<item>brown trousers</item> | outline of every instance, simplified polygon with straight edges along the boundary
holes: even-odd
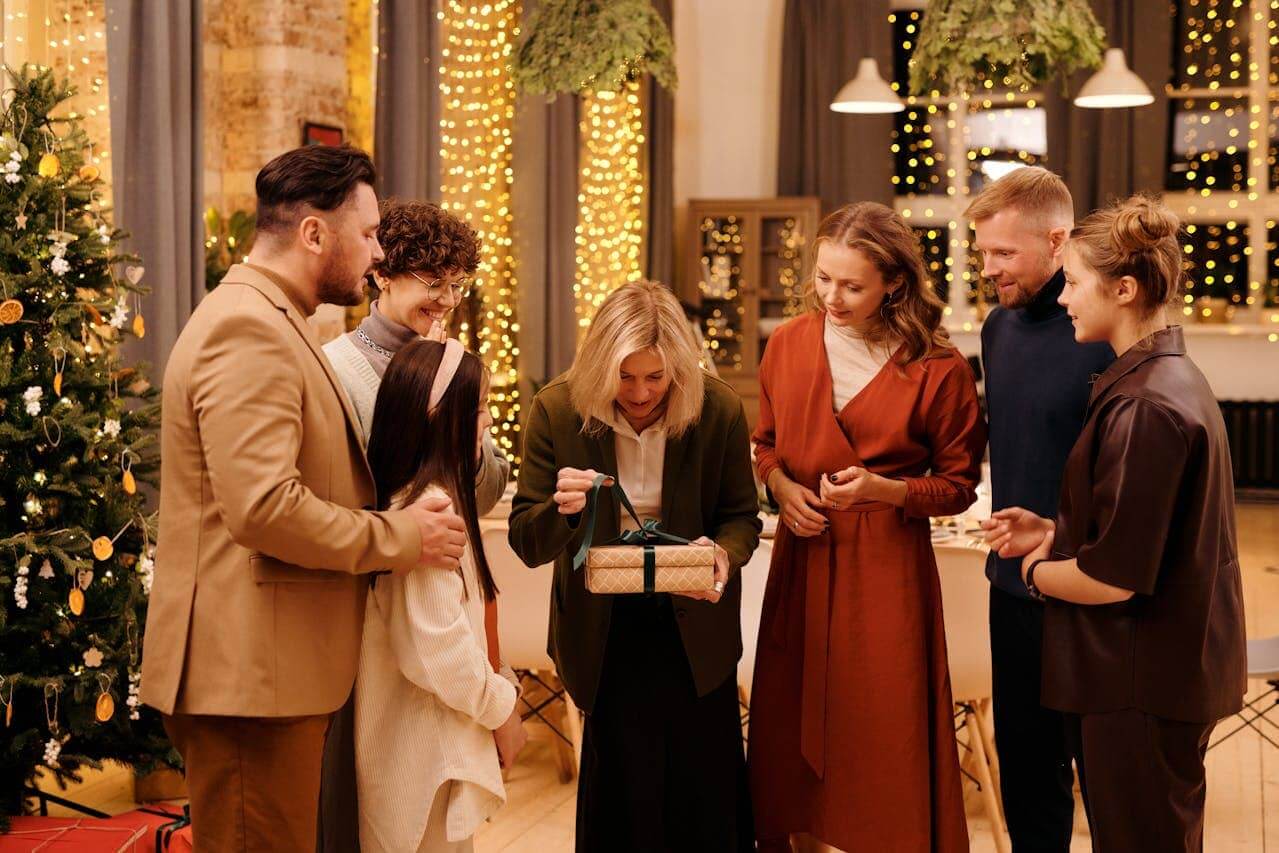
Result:
[[[184,758],[191,813],[194,847],[202,853],[221,853],[235,851],[293,851],[311,853],[315,851],[321,761],[330,715],[286,718],[244,718],[177,714],[163,717],[168,736]]]
[[[1204,758],[1208,741],[1215,724],[1175,722],[1131,709],[1109,713],[1066,716],[1067,741],[1075,757],[1095,853],[1130,853],[1134,851],[1158,851],[1162,853],[1202,853],[1206,786]]]

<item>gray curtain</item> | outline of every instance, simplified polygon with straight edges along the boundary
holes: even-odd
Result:
[[[561,94],[549,103],[543,95],[526,96],[517,101],[513,132],[513,167],[518,179],[512,184],[513,236],[519,262],[520,373],[531,383],[543,384],[569,368],[576,352],[576,322],[573,286],[575,279],[579,136],[579,102],[576,96]],[[527,0],[521,5],[526,18],[536,7],[538,0]]]
[[[645,273],[648,278],[674,287],[674,185],[673,181],[674,161],[674,95],[661,87],[650,75],[645,81],[645,130],[647,157],[648,198],[645,241]],[[672,0],[652,0],[652,4],[669,27],[672,27],[673,9]]]
[[[1063,176],[1072,193],[1077,217],[1138,191],[1162,192],[1168,168],[1167,156],[1170,106],[1164,87],[1172,78],[1175,21],[1170,14],[1167,0],[1092,0],[1091,6],[1107,33],[1108,46],[1123,48],[1130,67],[1148,85],[1156,101],[1145,107],[1122,109],[1082,109],[1069,102],[1093,71],[1078,72],[1069,82],[1065,97],[1055,81],[1045,97],[1048,122],[1048,167]]]
[[[378,11],[378,53],[374,140],[374,154],[378,172],[378,195],[382,198],[438,199],[440,190],[439,169],[439,107],[438,68],[435,55],[436,4],[425,0],[380,0]]]
[[[890,0],[787,0],[784,19],[778,173],[778,195],[813,195],[821,197],[823,213],[853,201],[876,201],[891,205],[893,161],[889,151],[893,121],[892,116],[850,115],[832,112],[828,107],[839,89],[855,75],[859,59],[868,56],[877,59],[881,75],[889,80],[892,70],[891,26],[888,21]]]
[[[158,385],[169,353],[181,329],[204,292],[203,163],[201,108],[201,13],[199,0],[152,2],[145,0],[107,0],[107,42],[115,222],[132,234],[124,248],[141,256],[146,272],[143,283],[153,290],[143,303],[147,337],[130,345],[129,355],[153,363],[153,379]]]
[[[575,276],[575,231],[577,219],[578,97],[561,93],[552,103],[537,95],[522,98],[517,106],[513,136],[513,166],[519,178],[511,187],[519,276],[520,355],[522,376],[542,384],[570,367],[576,349],[576,323],[573,287]]]

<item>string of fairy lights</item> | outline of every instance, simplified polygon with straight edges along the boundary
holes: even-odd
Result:
[[[638,81],[629,81],[619,90],[582,93],[579,131],[580,157],[577,224],[575,230],[575,309],[580,339],[605,296],[619,285],[643,274],[644,208],[645,178],[642,166],[644,138],[640,86]]]
[[[520,400],[518,387],[519,365],[516,270],[513,256],[511,186],[513,176],[511,142],[515,96],[508,63],[517,32],[517,3],[512,0],[490,0],[481,6],[460,0],[443,0],[438,16],[441,23],[440,110],[441,206],[465,218],[478,233],[482,248],[471,299],[476,303],[474,328],[466,321],[460,329],[462,340],[478,353],[490,371],[493,433],[501,449],[518,465]]]

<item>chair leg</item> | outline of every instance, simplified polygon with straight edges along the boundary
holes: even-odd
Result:
[[[1002,791],[1002,787],[999,758],[994,738],[992,701],[989,697],[977,703],[977,716],[992,780],[997,791]],[[1000,808],[1002,825],[1006,828],[1006,819],[1002,814],[1002,801],[1000,801]]]
[[[564,694],[565,724],[572,745],[574,760],[574,776],[580,766],[582,745],[582,718],[579,710],[565,688]]]
[[[571,744],[553,730],[551,732],[552,749],[554,753],[559,778],[562,785],[572,781],[576,773],[576,763]],[[540,671],[535,674],[545,682],[551,682],[547,689],[552,689],[558,680],[550,678],[552,674]],[[560,721],[561,725],[568,725],[568,716],[566,712]],[[548,720],[543,720],[549,728],[553,728],[553,724]],[[558,703],[563,709],[563,702]]]
[[[976,713],[967,713],[966,724],[968,729],[969,745],[974,754],[976,774],[981,788],[981,794],[990,823],[997,853],[1010,853],[1010,843],[1004,827],[999,805],[999,796],[990,773],[990,768],[987,758],[980,726]]]

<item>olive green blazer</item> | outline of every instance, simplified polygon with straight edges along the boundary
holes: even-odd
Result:
[[[675,614],[698,694],[705,695],[734,674],[741,652],[740,612],[741,584],[737,572],[757,548],[761,529],[757,493],[751,465],[748,426],[741,400],[727,384],[707,375],[701,420],[681,437],[667,439],[663,475],[661,521],[663,530],[690,539],[708,535],[729,553],[732,577],[717,604],[673,596]],[[614,435],[611,429],[597,436],[584,434],[582,420],[571,404],[568,384],[562,377],[545,386],[534,399],[524,433],[524,445],[517,492],[511,507],[509,541],[515,553],[532,568],[554,561],[548,651],[576,705],[590,713],[598,691],[614,596],[591,594],[584,585],[584,571],[574,572],[571,558],[584,537],[583,515],[561,516],[553,499],[558,471],[566,466],[617,475]],[[593,541],[601,545],[619,536],[621,506],[611,490],[601,490]]]

